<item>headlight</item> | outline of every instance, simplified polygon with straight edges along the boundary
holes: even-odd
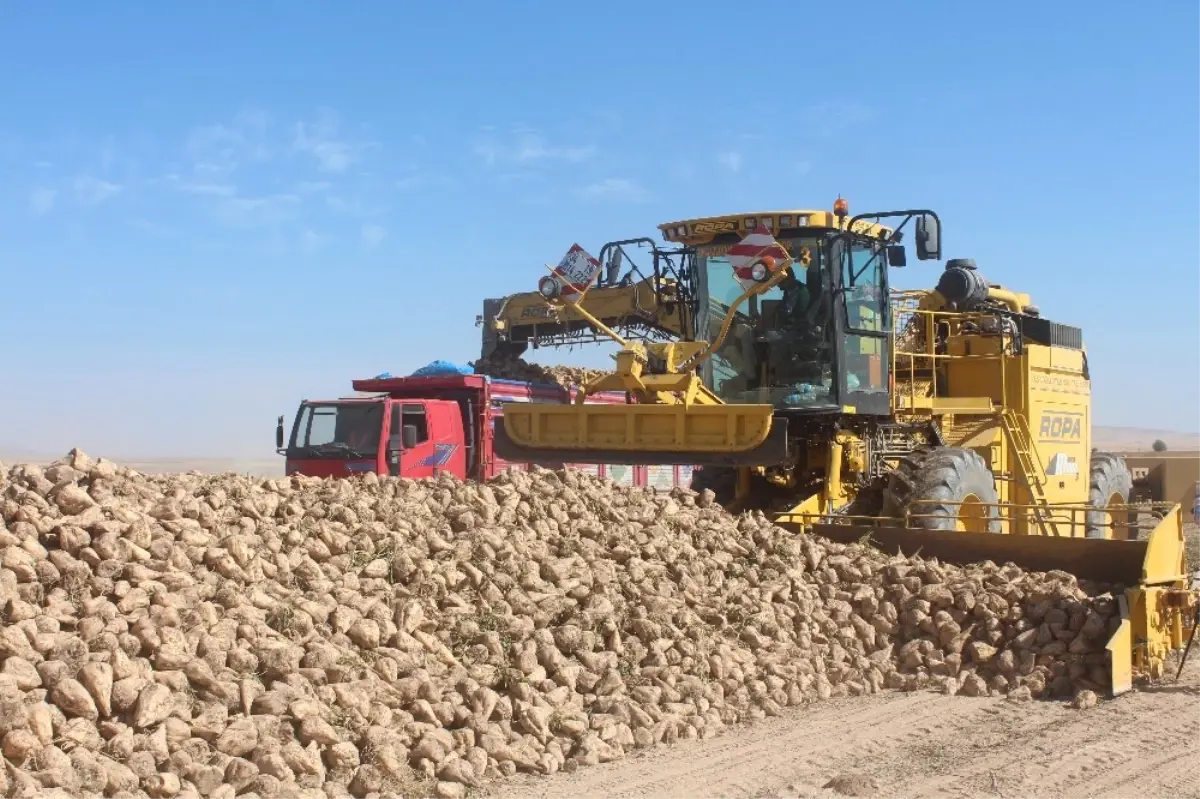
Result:
[[[758,261],[751,268],[751,276],[754,281],[762,283],[767,281],[770,276],[770,271],[765,263]]]
[[[539,281],[538,288],[540,294],[547,299],[552,299],[558,296],[560,289],[558,281],[553,277],[548,275],[544,277]]]

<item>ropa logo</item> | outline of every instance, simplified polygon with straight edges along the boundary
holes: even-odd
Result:
[[[1082,414],[1066,413],[1043,413],[1039,431],[1039,438],[1043,440],[1076,441],[1082,439],[1082,426],[1083,418]]]
[[[553,318],[556,314],[555,309],[547,305],[540,306],[529,306],[523,309],[521,315],[522,318]]]
[[[736,223],[729,220],[724,221],[700,222],[693,225],[692,230],[693,234],[714,233],[736,230]]]

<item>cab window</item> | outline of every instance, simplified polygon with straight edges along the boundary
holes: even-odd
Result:
[[[843,277],[843,285],[845,290],[848,328],[879,332],[884,330],[887,299],[885,289],[885,277],[886,261],[881,250],[865,244],[854,244]]]
[[[417,432],[416,443],[421,444],[429,439],[427,417],[424,406],[408,404],[404,405],[393,405],[392,414],[392,436],[402,436],[404,427],[410,425],[416,428]]]
[[[886,277],[886,260],[881,247],[873,243],[857,242],[852,245],[850,257],[844,261],[845,269],[842,279],[844,292],[846,319],[845,350],[847,389],[851,392],[886,392],[888,381],[888,365],[885,334],[889,317],[889,310]]]

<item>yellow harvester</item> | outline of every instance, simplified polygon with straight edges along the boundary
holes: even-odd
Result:
[[[617,340],[616,371],[587,385],[574,405],[509,404],[496,434],[496,453],[509,460],[697,465],[693,488],[711,488],[728,507],[769,509],[779,522],[845,541],[865,538],[885,547],[963,562],[990,559],[1036,569],[1061,569],[1082,578],[1124,584],[1122,626],[1111,639],[1113,694],[1128,690],[1135,675],[1159,676],[1169,652],[1182,646],[1198,597],[1187,585],[1180,506],[1129,503],[1132,479],[1121,457],[1091,450],[1090,374],[1080,329],[1044,316],[1027,295],[991,283],[970,259],[948,259],[932,291],[892,291],[888,269],[906,266],[904,233],[912,224],[917,260],[941,260],[940,220],[928,209],[850,216],[840,197],[833,211],[797,210],[689,219],[659,226],[664,238],[675,245],[669,297],[644,287],[664,285],[656,266],[653,280],[608,285],[564,302],[552,278],[543,278],[539,296],[525,295],[520,315],[492,306],[502,346],[514,347],[509,320],[545,317]],[[633,340],[610,329],[615,314],[605,306],[639,308],[664,340]],[[588,392],[628,391],[628,405],[583,404]]]

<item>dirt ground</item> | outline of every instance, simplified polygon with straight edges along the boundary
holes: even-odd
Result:
[[[607,764],[542,778],[524,778],[494,787],[486,794],[495,797],[736,797],[750,799],[854,795],[888,797],[1200,797],[1200,654],[1194,649],[1179,683],[1173,682],[1174,669],[1160,685],[1136,690],[1083,712],[1060,702],[1013,703],[1003,699],[948,696],[922,692],[842,699],[791,709],[782,717],[731,730],[708,741],[686,741]],[[837,777],[843,792],[824,787]]]

